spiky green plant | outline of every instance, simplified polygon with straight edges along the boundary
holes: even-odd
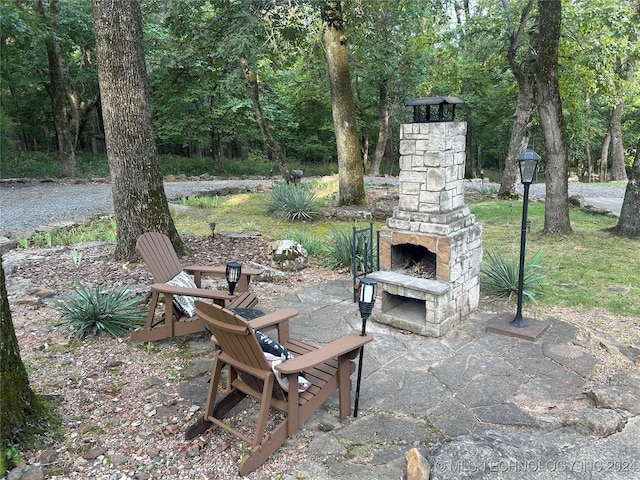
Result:
[[[266,209],[268,214],[280,216],[290,221],[299,221],[310,220],[317,217],[319,209],[321,205],[314,191],[301,185],[287,184],[276,184],[271,191],[271,200]]]
[[[331,233],[327,250],[327,256],[326,262],[327,268],[352,267],[353,255],[353,232],[352,227],[340,230],[335,230]],[[357,268],[360,270],[366,255],[366,246],[365,237],[361,235],[356,235],[356,256]]]
[[[76,281],[76,288],[70,292],[68,299],[56,303],[57,308],[61,315],[60,325],[66,329],[70,337],[82,337],[88,334],[96,336],[103,332],[108,333],[114,337],[120,337],[126,335],[130,329],[142,325],[145,314],[145,309],[139,297],[131,295],[127,287],[115,287],[102,291],[99,286],[87,287]]]
[[[305,230],[301,230],[295,231],[291,230],[284,233],[284,239],[292,240],[302,245],[307,251],[311,255],[317,258],[323,258],[326,254],[326,246],[322,238]]]
[[[508,256],[494,250],[488,250],[484,261],[481,267],[481,290],[488,295],[506,299],[507,302],[517,295],[519,283],[519,257],[513,252]],[[537,251],[524,265],[523,284],[523,297],[536,303],[534,298],[541,293],[543,288],[546,284],[546,272],[550,266],[546,261],[541,251]]]

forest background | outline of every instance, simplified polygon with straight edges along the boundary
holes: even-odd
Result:
[[[267,174],[278,171],[255,118],[244,66],[249,63],[257,74],[262,111],[274,138],[282,147],[289,166],[306,172],[335,173],[338,168],[326,61],[321,40],[322,24],[317,2],[285,0],[206,1],[142,0],[144,43],[156,141],[160,154],[188,157],[186,174]],[[535,47],[536,11],[521,25],[523,9],[528,2],[519,0],[423,1],[343,0],[344,38],[348,51],[364,170],[371,175],[396,173],[398,125],[411,121],[411,110],[404,106],[405,99],[418,96],[453,95],[466,100],[456,117],[468,121],[467,177],[489,175],[499,182],[508,154],[518,90],[517,72]],[[2,61],[0,95],[0,147],[2,176],[30,176],[33,163],[50,165],[50,174],[76,176],[84,162],[103,161],[108,176],[96,62],[92,9],[90,0],[28,1],[0,1]],[[638,49],[638,4],[631,0],[563,0],[559,60],[559,76],[566,133],[569,171],[585,181],[617,179],[631,164],[640,130],[640,76],[636,68]],[[70,143],[78,154],[78,165],[64,161],[69,152],[59,148],[60,129],[55,127],[56,94],[64,93],[64,116],[70,121]],[[530,146],[544,150],[541,132],[535,114],[531,122]]]

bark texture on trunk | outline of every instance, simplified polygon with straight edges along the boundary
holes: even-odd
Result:
[[[329,77],[331,88],[332,110],[337,148],[339,172],[339,205],[355,205],[364,204],[366,200],[364,185],[364,171],[361,158],[358,134],[356,122],[355,106],[350,76],[347,50],[342,40],[343,21],[340,1],[334,1],[322,0],[321,5],[321,15],[323,23],[323,32],[322,36],[328,68]]]
[[[517,55],[530,15],[534,0],[529,0],[523,10],[518,28],[511,36],[508,54],[508,61],[512,72],[518,84],[519,89],[516,101],[516,107],[507,156],[500,184],[498,196],[505,199],[518,198],[517,185],[519,181],[519,168],[517,162],[517,156],[527,148],[529,140],[534,107],[535,77],[534,73],[535,65],[535,56],[529,52],[521,63],[517,60]]]
[[[624,102],[621,98],[613,108],[611,113],[609,129],[611,138],[612,149],[611,162],[611,181],[627,181],[627,176],[624,163],[625,157],[622,134],[622,114],[624,106]]]
[[[563,233],[572,233],[569,216],[567,155],[563,116],[558,77],[558,51],[561,22],[561,0],[538,0],[540,28],[538,42],[538,55],[536,61],[536,70],[538,114],[544,139],[546,156],[545,169],[546,190],[544,234]]]
[[[164,233],[170,238],[178,254],[185,254],[185,247],[177,232],[169,211],[150,113],[149,94],[142,38],[142,19],[139,2],[135,0],[122,1],[114,0],[94,0],[93,5],[99,77],[102,95],[103,116],[109,164],[111,173],[114,209],[117,225],[117,243],[115,254],[116,259],[128,260],[136,258],[135,244],[141,234],[151,231]]]
[[[24,431],[23,426],[28,422],[33,425],[41,418],[43,410],[42,405],[30,386],[27,372],[21,358],[19,344],[16,337],[7,295],[5,275],[0,256],[0,448],[0,476],[3,476],[7,467],[7,459],[5,455],[5,447],[16,443],[15,432]]]
[[[639,139],[633,164],[631,169],[619,220],[615,228],[616,235],[632,238],[640,238],[640,139]]]
[[[390,129],[390,114],[389,99],[386,80],[382,80],[379,87],[378,116],[379,114],[379,132],[373,159],[369,168],[369,175],[376,176],[380,176],[380,166],[386,150],[388,133]]]
[[[257,73],[251,69],[247,61],[242,58],[241,63],[250,89],[253,111],[265,143],[271,152],[278,165],[281,176],[287,183],[291,183],[291,179],[284,152],[279,142],[272,135],[266,120],[264,116],[260,101],[258,78]]]
[[[56,131],[58,150],[58,158],[63,176],[74,177],[77,173],[77,166],[75,150],[79,135],[88,114],[95,105],[99,97],[96,92],[88,101],[81,101],[79,92],[73,88],[66,61],[63,56],[57,38],[59,19],[59,0],[44,1],[38,0],[35,5],[35,9],[43,23],[51,29],[51,35],[47,35],[44,42],[47,55],[49,73],[51,84],[49,90],[52,102],[54,122]]]
[[[599,182],[607,182],[607,175],[608,155],[611,139],[610,131],[608,129],[602,143],[601,156],[599,164]]]

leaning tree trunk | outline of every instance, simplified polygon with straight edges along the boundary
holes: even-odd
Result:
[[[369,175],[376,176],[380,176],[380,167],[386,148],[390,124],[390,116],[389,99],[387,87],[387,80],[382,79],[379,88],[379,100],[378,104],[379,122],[379,132],[373,159],[369,168]]]
[[[614,229],[617,235],[632,238],[640,238],[640,144],[640,139],[639,139],[633,164],[631,168],[629,179],[626,189],[620,216],[618,223]]]
[[[540,28],[538,42],[538,53],[536,63],[536,73],[538,114],[544,139],[546,156],[545,171],[546,188],[544,234],[572,233],[569,216],[567,155],[564,123],[558,77],[558,51],[561,22],[561,0],[538,0]]]
[[[16,432],[23,431],[23,427],[27,422],[33,426],[42,416],[42,405],[30,386],[28,376],[20,355],[20,351],[12,319],[7,293],[5,275],[0,256],[0,477],[3,477],[8,466],[5,448],[17,442],[15,436]]]
[[[136,259],[135,243],[141,234],[151,231],[167,234],[178,254],[185,253],[185,248],[178,234],[169,211],[151,118],[148,87],[142,38],[142,17],[138,0],[93,0],[93,6],[99,78],[102,96],[103,118],[111,176],[114,208],[117,225],[117,244],[115,252],[115,259]]]
[[[45,45],[48,61],[50,83],[49,93],[52,100],[54,125],[55,125],[58,147],[58,157],[63,176],[74,177],[77,173],[77,166],[75,150],[79,135],[89,113],[99,99],[98,93],[86,101],[81,101],[79,92],[73,88],[67,64],[62,54],[58,40],[59,8],[59,0],[51,0],[48,4],[48,12],[45,8],[45,0],[38,0],[35,5],[35,9],[43,23],[51,29],[50,35],[45,35]]]
[[[525,80],[521,83],[517,96],[516,107],[509,145],[509,149],[500,183],[499,197],[505,199],[518,197],[516,185],[519,181],[519,169],[517,160],[517,156],[527,148],[529,141],[531,125],[531,121],[534,110],[534,84],[530,77],[527,75]]]
[[[621,98],[613,108],[611,112],[610,125],[609,129],[611,134],[612,153],[611,158],[611,181],[627,181],[627,176],[624,162],[625,158],[622,134],[622,115],[624,102]]]
[[[518,28],[511,36],[507,57],[512,72],[519,86],[516,102],[516,107],[509,145],[509,149],[500,183],[500,188],[497,195],[502,199],[518,198],[517,185],[519,179],[519,169],[516,157],[527,148],[530,136],[531,122],[534,110],[534,100],[535,78],[534,74],[535,58],[533,54],[527,53],[521,65],[516,58],[527,25],[534,0],[529,0],[523,10]]]
[[[284,152],[280,144],[272,135],[266,120],[264,116],[260,101],[258,80],[256,72],[250,68],[246,59],[242,59],[241,64],[250,89],[253,110],[255,118],[263,137],[263,140],[271,152],[278,165],[281,176],[287,183],[291,183],[291,176],[286,161]]]
[[[354,205],[363,204],[367,201],[364,186],[364,171],[360,151],[353,94],[350,78],[347,50],[342,38],[343,20],[340,1],[322,0],[321,5],[321,16],[323,24],[323,32],[322,37],[327,61],[329,77],[331,88],[332,110],[337,148],[339,172],[339,205]]]

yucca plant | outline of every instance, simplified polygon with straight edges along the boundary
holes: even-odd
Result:
[[[517,296],[519,279],[519,257],[512,251],[511,256],[504,256],[498,252],[490,250],[486,252],[486,258],[483,262],[481,269],[481,290],[488,295],[506,299],[506,301],[511,301],[513,297]],[[525,263],[523,277],[523,297],[535,302],[535,297],[541,293],[542,289],[546,284],[546,272],[549,266],[542,253],[538,251]]]
[[[69,298],[64,301],[57,302],[56,306],[61,315],[62,320],[59,325],[63,326],[68,332],[69,336],[77,338],[89,334],[96,336],[103,332],[108,333],[114,337],[120,337],[126,335],[130,329],[142,325],[146,311],[139,297],[131,296],[127,287],[114,287],[103,292],[99,286],[86,287],[76,280],[76,288],[69,294]]]
[[[271,192],[271,202],[267,207],[267,213],[271,215],[278,215],[290,221],[299,221],[310,220],[317,217],[320,203],[314,191],[301,185],[287,184],[275,184]]]
[[[326,264],[328,268],[348,267],[351,268],[353,259],[353,232],[351,228],[340,230],[334,230],[331,235],[327,249],[327,259]],[[360,269],[366,255],[366,246],[365,237],[361,235],[356,235],[356,261],[358,269]]]

